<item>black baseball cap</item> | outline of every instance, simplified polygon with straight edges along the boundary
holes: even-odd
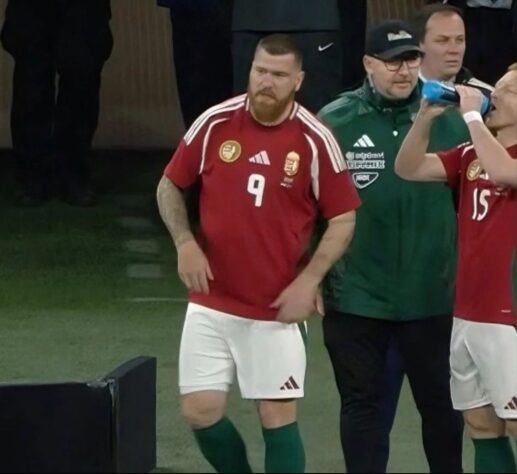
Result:
[[[422,55],[423,53],[419,46],[419,42],[417,36],[409,25],[401,20],[395,19],[393,20],[388,20],[370,29],[368,33],[366,41],[365,54],[376,57],[382,60],[390,60],[411,53]]]

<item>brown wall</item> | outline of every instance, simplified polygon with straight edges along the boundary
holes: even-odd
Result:
[[[171,58],[170,25],[167,9],[156,8],[156,0],[112,0],[113,19],[112,26],[115,42],[114,50],[104,69],[101,97],[101,113],[99,125],[95,138],[94,146],[101,148],[171,148],[178,140],[184,130],[179,108]],[[12,65],[11,59],[0,47],[0,148],[10,147],[9,121]],[[422,4],[424,0],[368,0],[370,23],[377,23],[380,19],[392,17],[406,17]],[[3,19],[6,0],[0,0],[0,23]]]

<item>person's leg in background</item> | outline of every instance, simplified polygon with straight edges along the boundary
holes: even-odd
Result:
[[[463,424],[461,413],[453,409],[450,386],[450,368],[449,361],[452,319],[448,314],[424,319],[400,323],[396,332],[398,344],[416,405],[422,419],[422,434],[424,449],[431,473],[462,472],[462,458]]]
[[[385,431],[380,410],[379,401],[380,380],[386,363],[386,355],[391,335],[392,323],[365,317],[328,311],[323,319],[324,340],[334,371],[336,381],[341,400],[340,430],[342,447],[348,473],[384,472],[385,464],[385,456],[383,451]]]
[[[342,46],[339,32],[335,31],[314,32],[310,31],[293,34],[303,54],[303,68],[305,72],[305,79],[297,98],[299,102],[313,113],[317,113],[322,107],[331,102],[342,88]]]
[[[59,24],[57,54],[57,66],[59,78],[54,133],[54,144],[58,178],[62,198],[73,205],[89,206],[96,204],[96,198],[87,161],[95,131],[98,123],[101,77],[103,65],[110,55],[113,43],[109,23],[111,16],[109,0],[67,0],[59,3]]]
[[[185,125],[187,129],[191,126],[195,119],[207,109],[231,97],[233,89],[232,82],[231,23],[232,1],[225,0],[209,1],[210,7],[204,12],[181,5],[171,7],[170,12],[172,27],[172,41],[177,84],[180,104]]]
[[[393,427],[402,386],[405,374],[402,358],[398,348],[396,338],[390,340],[385,366],[380,385],[380,410],[385,432],[380,450],[384,457],[384,465],[386,470],[388,465],[390,449],[390,434]]]
[[[52,195],[51,137],[55,90],[54,83],[55,76],[54,53],[55,10],[54,2],[34,2],[30,0],[10,0],[7,5],[5,21],[2,31],[2,45],[14,58],[13,92],[11,114],[11,131],[19,191],[18,198],[19,204],[26,206],[36,206],[48,200]]]
[[[364,0],[349,0],[338,2],[340,14],[341,28],[341,50],[343,54],[342,59],[342,89],[348,90],[359,86],[365,76],[365,74],[362,60],[364,52],[365,41],[367,22],[367,6],[368,2]]]

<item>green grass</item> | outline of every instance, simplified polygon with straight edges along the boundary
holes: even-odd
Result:
[[[129,159],[101,155],[96,163],[103,202],[95,209],[76,209],[55,201],[39,209],[18,209],[11,204],[12,183],[7,172],[2,179],[0,238],[2,253],[0,264],[0,313],[2,322],[0,340],[0,382],[84,381],[102,377],[124,361],[139,355],[158,357],[158,472],[205,472],[210,469],[200,455],[191,435],[178,415],[177,360],[185,304],[172,302],[154,303],[131,303],[127,298],[142,297],[182,297],[185,293],[175,273],[176,260],[170,240],[158,217],[154,201],[154,189],[167,155],[147,156]],[[332,371],[323,345],[320,322],[316,319],[311,321],[308,343],[309,364],[305,399],[301,402],[300,423],[306,445],[308,472],[342,472],[344,468],[339,441],[339,404]],[[409,392],[405,385],[392,438],[392,451],[389,469],[393,472],[424,472],[428,470],[421,444],[419,419]],[[263,472],[263,446],[260,429],[253,404],[240,400],[237,390],[231,396],[229,413],[245,438],[254,470]],[[163,279],[137,280],[126,277],[127,264],[156,263],[163,265]],[[126,250],[124,244],[127,239],[153,238],[159,243],[160,254],[148,256]],[[151,228],[130,230],[121,226],[120,217],[146,217],[153,223]],[[472,450],[467,440],[465,470],[472,471]]]

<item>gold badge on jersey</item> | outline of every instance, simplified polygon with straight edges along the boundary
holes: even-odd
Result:
[[[241,145],[237,141],[233,140],[226,140],[220,147],[219,151],[219,155],[221,160],[227,163],[231,163],[236,161],[240,157],[242,149]]]
[[[466,176],[469,181],[473,181],[479,178],[483,170],[481,165],[479,159],[476,159],[470,163],[467,170]]]
[[[292,151],[287,154],[284,165],[284,171],[286,175],[291,177],[296,175],[298,173],[300,164],[300,155],[293,151]]]

